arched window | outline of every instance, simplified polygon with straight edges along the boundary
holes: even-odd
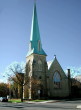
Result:
[[[38,51],[42,50],[41,49],[41,45],[39,40],[38,42]]]
[[[60,88],[60,84],[61,80],[60,74],[57,72],[55,72],[53,77],[54,87],[55,88]]]
[[[38,71],[42,71],[42,64],[41,60],[38,60]]]

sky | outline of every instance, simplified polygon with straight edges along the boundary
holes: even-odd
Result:
[[[81,67],[81,24],[81,0],[38,0],[36,1],[37,9],[38,20],[39,26],[41,39],[43,48],[47,55],[47,61],[53,60],[54,58],[54,56],[55,54],[59,62],[64,70],[68,67],[72,67],[79,68]],[[6,67],[10,64],[15,61],[20,62],[26,62],[26,56],[28,51],[29,45],[30,36],[31,28],[32,17],[33,11],[34,0],[0,0],[0,77],[2,78],[4,72]]]

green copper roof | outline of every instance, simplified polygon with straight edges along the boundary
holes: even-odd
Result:
[[[36,5],[36,3],[34,3],[33,15],[32,20],[31,32],[30,37],[30,41],[29,50],[27,54],[27,56],[31,55],[33,53],[37,54],[46,55],[46,54],[42,48],[42,46],[41,42],[39,29],[37,16]]]

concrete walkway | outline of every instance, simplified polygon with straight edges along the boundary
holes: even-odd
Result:
[[[80,109],[81,107],[81,105],[77,105],[76,109],[77,108]]]
[[[60,102],[60,100],[49,100],[47,101],[43,101],[39,102],[33,101],[27,101],[24,103],[51,103]]]

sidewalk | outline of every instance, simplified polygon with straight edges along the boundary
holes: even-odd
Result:
[[[77,105],[76,109],[77,107],[78,109],[81,108],[81,105]]]
[[[41,102],[33,101],[27,101],[24,103],[31,103],[29,104],[34,103],[51,103],[60,102],[60,100],[50,100],[46,101],[39,101]]]

